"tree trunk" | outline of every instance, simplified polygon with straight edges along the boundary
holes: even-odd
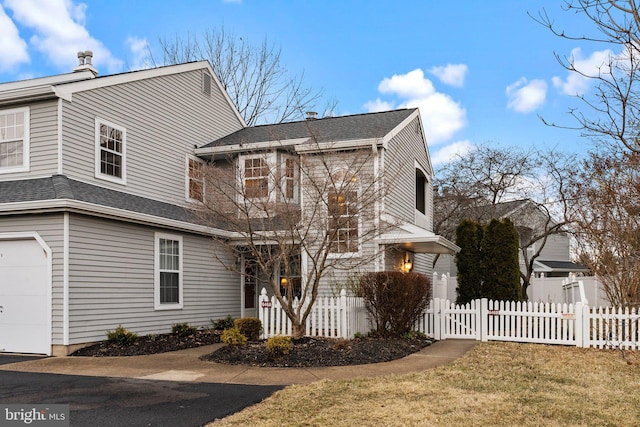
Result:
[[[304,324],[300,324],[300,323],[297,319],[293,321],[292,322],[292,338],[297,339],[297,338],[301,338],[305,336],[305,329],[306,329]]]

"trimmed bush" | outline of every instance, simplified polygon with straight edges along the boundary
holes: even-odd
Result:
[[[242,334],[246,336],[249,341],[253,341],[258,340],[262,331],[262,324],[259,318],[242,318],[236,320],[234,326],[239,329]]]
[[[197,327],[193,326],[188,323],[184,322],[186,323],[178,323],[173,325],[172,328],[172,334],[180,336],[188,336],[193,335],[197,333]]]
[[[122,345],[130,345],[134,343],[138,340],[139,336],[135,333],[131,332],[120,325],[113,331],[107,331],[107,342],[114,343]]]
[[[222,331],[233,328],[234,326],[234,318],[230,315],[226,316],[228,317],[218,319],[216,320],[211,319],[212,326],[214,330]]]
[[[412,330],[413,326],[419,317],[427,307],[431,294],[431,280],[426,276],[415,272],[405,273],[394,271],[368,273],[362,276],[360,285],[366,308],[373,320],[376,335],[384,337],[401,337],[406,333]]]
[[[293,347],[292,341],[290,336],[279,336],[281,335],[269,338],[266,343],[266,348],[269,353],[276,355],[287,355],[292,351]]]
[[[240,332],[238,328],[234,327],[233,328],[227,329],[222,333],[221,338],[221,342],[222,342],[231,347],[239,347],[243,346],[247,344],[247,337]]]

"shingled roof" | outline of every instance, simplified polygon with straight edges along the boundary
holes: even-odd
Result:
[[[63,199],[80,201],[113,208],[196,224],[201,223],[191,210],[183,207],[117,191],[85,183],[71,179],[63,175],[55,175],[51,177],[17,181],[0,182],[0,203],[30,202],[34,201],[57,200]]]
[[[215,147],[273,141],[280,141],[293,139],[314,137],[317,142],[328,142],[343,141],[384,137],[417,109],[400,109],[391,111],[334,117],[325,117],[325,118],[250,127],[245,128],[205,145],[200,148]]]

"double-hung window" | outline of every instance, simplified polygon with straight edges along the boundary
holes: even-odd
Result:
[[[203,161],[194,157],[187,155],[186,164],[187,173],[186,178],[186,184],[187,200],[203,202],[204,200],[204,169],[205,165]]]
[[[265,157],[252,157],[243,159],[244,175],[244,183],[246,198],[257,199],[267,198],[269,195],[269,166]]]
[[[183,260],[182,237],[180,236],[156,233],[155,238],[155,309],[171,309],[182,308],[183,304],[182,290],[183,286]]]
[[[29,108],[17,108],[16,109],[0,110],[0,173],[19,172],[29,170]]]
[[[95,173],[96,177],[118,183],[126,184],[126,129],[115,124],[104,121],[100,119],[96,119],[96,144]]]
[[[283,164],[283,186],[284,184],[283,192],[284,198],[291,201],[296,199],[296,163],[293,158],[287,157]]]
[[[330,252],[336,254],[358,253],[359,249],[359,227],[358,194],[357,189],[350,186],[339,190],[334,188],[329,191],[328,198],[328,220],[329,234],[331,238]]]

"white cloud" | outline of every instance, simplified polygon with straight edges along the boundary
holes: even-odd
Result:
[[[394,75],[390,78],[384,78],[378,86],[379,93],[395,96],[400,99],[397,103],[397,108],[419,108],[423,122],[428,143],[433,144],[441,143],[452,138],[454,134],[466,125],[466,110],[449,96],[445,94],[437,92],[430,80],[424,77],[424,73],[420,68],[404,74]],[[369,101],[364,105],[369,112],[387,110],[395,108],[396,102],[383,100],[379,98],[374,101]]]
[[[128,67],[132,70],[137,70],[151,68],[148,58],[148,42],[146,39],[142,39],[135,37],[129,37],[125,42],[132,54],[132,60]]]
[[[111,53],[102,43],[91,36],[85,27],[85,12],[87,7],[85,3],[74,4],[72,0],[5,0],[5,6],[12,10],[14,18],[22,25],[31,28],[35,34],[30,38],[29,42],[34,48],[43,53],[54,64],[69,71],[77,64],[77,51],[92,50],[94,54],[93,63],[98,69],[102,66],[106,66],[108,72],[117,72],[122,70],[122,61],[114,57]]]
[[[442,82],[449,85],[457,87],[463,87],[467,71],[468,73],[468,68],[466,64],[448,64],[445,66],[439,66],[433,67],[428,71],[434,75]]]
[[[547,83],[543,80],[533,80],[529,83],[526,78],[521,78],[521,79],[507,87],[506,92],[508,99],[508,108],[521,113],[529,113],[537,109],[545,102],[547,89]]]
[[[409,98],[429,96],[435,92],[435,90],[431,81],[424,78],[424,72],[420,69],[416,69],[405,74],[399,75],[394,75],[390,78],[384,78],[377,88],[382,93],[392,93],[404,98]]]
[[[383,101],[379,98],[375,99],[377,100],[366,102],[364,105],[368,112],[378,112],[391,110],[394,108],[393,104],[385,101]]]
[[[436,166],[447,163],[456,159],[457,156],[463,156],[473,150],[474,148],[473,144],[467,140],[462,140],[445,146],[441,148],[431,155],[431,161],[433,166]]]
[[[29,61],[29,56],[27,50],[27,43],[20,37],[18,29],[6,13],[0,4],[0,71],[7,71],[18,65]]]
[[[564,94],[572,96],[584,94],[588,88],[590,80],[588,76],[598,76],[600,73],[605,75],[610,73],[608,64],[613,56],[612,51],[608,49],[594,52],[588,57],[584,58],[580,48],[576,48],[571,51],[570,61],[578,72],[568,71],[565,79],[556,76],[552,78],[553,85],[557,88]]]

